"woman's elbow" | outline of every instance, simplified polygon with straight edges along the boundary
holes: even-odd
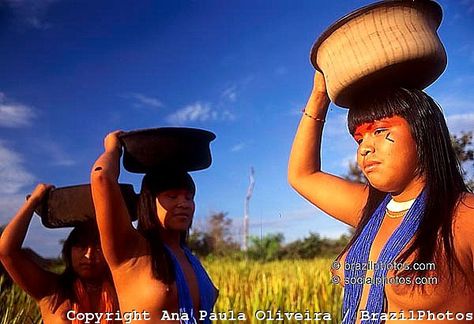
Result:
[[[287,180],[291,187],[295,189],[298,187],[302,180],[304,178],[310,174],[309,170],[301,166],[301,165],[290,160],[288,167],[287,176]]]
[[[4,262],[7,258],[11,257],[11,256],[13,253],[12,249],[8,247],[8,246],[4,240],[0,236],[0,261]]]
[[[92,188],[97,188],[107,186],[117,181],[114,179],[109,175],[100,167],[94,167],[91,173],[90,180]]]
[[[301,178],[299,174],[290,170],[288,171],[287,180],[288,182],[291,187],[295,189],[299,186]]]

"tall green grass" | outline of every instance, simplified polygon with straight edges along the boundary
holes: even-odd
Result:
[[[314,260],[300,260],[294,261],[288,260],[263,263],[252,261],[223,261],[204,262],[205,266],[219,290],[219,296],[214,312],[243,312],[248,322],[262,323],[266,321],[258,321],[255,316],[257,311],[269,311],[273,314],[277,311],[298,312],[303,313],[308,310],[310,314],[316,313],[331,313],[331,323],[341,323],[342,288],[330,283],[331,276],[329,270],[333,259],[316,259]],[[311,323],[325,322],[315,320]],[[275,320],[267,320],[269,324]],[[216,321],[224,323],[226,321]]]
[[[235,315],[240,312],[245,313],[246,323],[273,323],[278,322],[272,320],[258,321],[255,316],[256,311],[269,311],[273,314],[279,310],[283,312],[298,312],[303,313],[307,310],[310,314],[328,312],[331,316],[331,323],[341,323],[340,306],[342,302],[341,288],[330,283],[330,274],[329,270],[332,259],[320,259],[311,260],[289,260],[269,262],[264,263],[255,261],[215,260],[203,262],[219,291],[219,297],[214,311],[229,315],[232,309]],[[0,277],[0,324],[20,324],[39,323],[40,315],[35,301],[15,285],[10,288],[3,288],[3,282]],[[294,323],[299,322],[294,320],[285,320],[284,323]],[[215,323],[227,323],[225,319]],[[314,320],[310,323],[326,323]]]
[[[33,324],[40,323],[41,317],[35,301],[31,298],[22,290],[18,286],[14,285],[7,287],[5,285],[3,276],[0,276],[0,324]]]

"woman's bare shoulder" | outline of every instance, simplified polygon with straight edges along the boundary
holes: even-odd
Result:
[[[453,226],[453,230],[454,242],[458,246],[457,250],[466,256],[472,262],[474,255],[474,240],[472,239],[474,236],[474,194],[470,193],[465,193],[461,198],[456,208]]]
[[[474,194],[470,193],[464,193],[460,199],[459,203],[456,208],[456,216],[462,218],[463,221],[471,221],[471,223],[474,219]]]
[[[135,246],[132,254],[130,254],[128,258],[117,267],[113,269],[111,269],[113,273],[129,273],[132,271],[138,272],[151,267],[152,262],[151,249],[148,242],[145,238],[141,233],[137,231],[137,240],[134,241]]]
[[[454,212],[455,216],[453,219],[454,222],[453,227],[455,236],[457,232],[460,234],[466,234],[470,233],[474,236],[474,194],[470,193],[464,193],[460,199],[456,207]]]

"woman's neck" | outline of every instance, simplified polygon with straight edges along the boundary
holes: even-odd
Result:
[[[403,190],[398,193],[392,193],[392,199],[396,201],[397,202],[403,202],[411,200],[416,198],[423,190],[425,186],[425,181],[424,177],[417,176],[417,177],[412,180]]]
[[[181,232],[177,231],[168,230],[162,229],[160,229],[160,234],[162,242],[166,245],[173,250],[176,250],[181,248]]]
[[[99,291],[101,290],[104,278],[91,279],[87,279],[81,278],[80,280],[86,290],[87,291],[91,291],[91,292],[95,291]]]

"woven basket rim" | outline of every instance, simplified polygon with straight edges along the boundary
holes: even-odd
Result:
[[[393,7],[403,5],[401,6],[418,8],[425,7],[429,8],[438,28],[441,23],[443,14],[441,6],[437,2],[430,0],[386,0],[367,5],[355,10],[343,16],[327,28],[319,37],[312,47],[310,54],[310,60],[315,69],[322,72],[317,63],[317,53],[322,43],[333,34],[334,30],[335,31],[348,22],[370,11],[379,7]]]

